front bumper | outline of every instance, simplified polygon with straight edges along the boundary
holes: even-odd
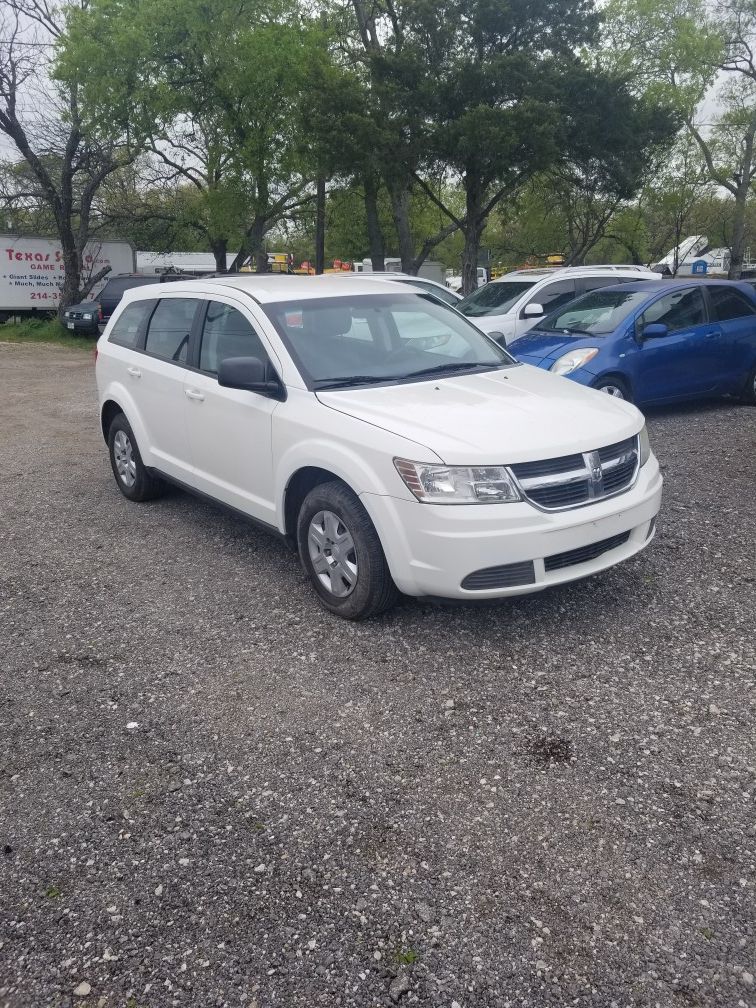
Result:
[[[62,325],[70,331],[81,333],[85,333],[89,335],[98,335],[100,330],[97,317],[89,320],[81,318],[69,318],[64,315],[62,321]]]
[[[657,461],[653,455],[641,469],[634,487],[618,496],[562,512],[544,513],[527,503],[491,505],[433,505],[366,493],[361,498],[378,531],[394,581],[404,594],[457,599],[486,599],[525,594],[590,575],[619,563],[643,549],[654,537],[654,521],[661,505],[662,479]],[[503,565],[522,564],[532,561],[532,580],[525,584],[476,590],[461,587],[464,580],[476,572]],[[549,569],[544,561],[612,540],[620,543],[592,558]]]

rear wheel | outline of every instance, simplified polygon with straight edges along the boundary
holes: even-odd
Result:
[[[108,442],[111,465],[117,484],[123,495],[132,501],[139,502],[150,500],[160,495],[165,490],[165,484],[144,466],[134,434],[124,414],[119,412],[113,419],[108,430]]]
[[[628,401],[633,401],[630,392],[626,384],[622,379],[610,376],[599,380],[592,387],[616,398]]]
[[[300,560],[322,605],[334,614],[350,620],[362,620],[389,609],[397,600],[398,592],[392,580],[378,535],[365,509],[353,492],[341,482],[336,480],[315,486],[307,496],[300,509],[297,524],[297,538]]]
[[[755,367],[749,376],[741,396],[742,402],[752,405],[756,405],[756,369]]]

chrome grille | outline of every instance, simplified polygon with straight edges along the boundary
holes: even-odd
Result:
[[[525,498],[542,510],[553,511],[579,507],[623,492],[631,487],[636,478],[639,462],[639,444],[637,436],[590,452],[547,460],[517,464],[510,467]]]

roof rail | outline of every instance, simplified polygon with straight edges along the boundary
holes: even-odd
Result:
[[[502,275],[499,279],[509,276],[521,275],[570,274],[578,271],[587,272],[636,272],[640,274],[652,274],[656,275],[654,270],[650,267],[636,264],[592,264],[579,266],[540,266],[519,268]]]
[[[621,270],[635,270],[641,272],[653,272],[650,267],[636,264],[624,264],[593,264],[576,267],[565,267],[568,268],[592,269]]]

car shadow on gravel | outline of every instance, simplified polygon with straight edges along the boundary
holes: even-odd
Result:
[[[694,415],[713,414],[722,414],[734,409],[750,409],[749,405],[742,402],[734,397],[727,398],[721,397],[706,399],[687,400],[679,403],[663,405],[643,407],[642,411],[647,418],[652,420],[678,417],[683,418]]]

